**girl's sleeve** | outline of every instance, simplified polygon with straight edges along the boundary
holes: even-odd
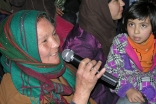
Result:
[[[131,67],[130,62],[128,57],[124,51],[125,50],[123,50],[125,46],[124,46],[125,44],[123,40],[127,40],[128,39],[124,36],[120,35],[114,38],[113,43],[110,49],[109,56],[108,54],[107,60],[105,65],[106,71],[119,78],[119,81],[115,89],[111,89],[112,92],[116,92],[120,97],[124,97],[125,96],[127,91],[131,88],[133,87],[133,85],[130,80],[131,78],[131,77],[130,73],[127,73],[128,70],[132,68]],[[124,70],[126,69],[127,71]],[[132,79],[133,81],[133,78]]]

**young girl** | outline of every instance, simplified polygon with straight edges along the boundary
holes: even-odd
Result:
[[[112,91],[117,93],[120,97],[120,98],[117,103],[118,104],[128,104],[132,104],[129,102],[132,102],[136,104],[140,104],[141,102],[145,102],[145,98],[143,97],[146,97],[149,103],[152,104],[156,104],[156,51],[156,45],[155,47],[156,42],[155,38],[156,34],[156,8],[154,4],[147,2],[137,2],[130,6],[127,11],[126,11],[122,22],[123,26],[123,30],[125,33],[117,35],[114,39],[111,47],[110,50],[105,67],[108,72],[119,78],[119,82],[116,88]],[[123,102],[123,100],[125,101],[127,102]]]

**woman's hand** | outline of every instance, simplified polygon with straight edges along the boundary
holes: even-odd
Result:
[[[145,102],[145,101],[141,93],[137,90],[133,88],[129,89],[126,93],[127,97],[130,103],[131,102],[141,102],[139,103]]]
[[[76,76],[76,84],[75,91],[74,95],[73,100],[76,104],[87,104],[87,102],[89,98],[90,94],[94,87],[98,79],[104,74],[105,70],[104,67],[98,74],[97,72],[99,69],[101,65],[101,61],[97,62],[94,60],[91,61],[91,60],[87,58],[81,61],[79,66],[78,69]]]
[[[64,14],[62,10],[57,7],[56,8],[56,13],[61,16]]]

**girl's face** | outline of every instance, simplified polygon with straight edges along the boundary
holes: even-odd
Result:
[[[146,41],[149,37],[152,32],[152,28],[149,17],[148,16],[145,20],[133,19],[135,20],[129,19],[128,18],[127,27],[127,31],[130,38],[135,42],[139,44],[141,44],[145,42],[146,42]]]
[[[60,62],[60,59],[58,54],[60,42],[58,35],[55,33],[55,29],[53,25],[52,25],[50,21],[45,18],[40,18],[37,24],[37,28],[38,42],[39,52],[42,63],[46,63],[57,64]]]
[[[110,10],[111,15],[113,20],[117,20],[121,18],[122,17],[123,7],[125,4],[122,0],[111,0],[108,5]]]

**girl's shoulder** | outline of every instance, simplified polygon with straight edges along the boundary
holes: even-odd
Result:
[[[126,46],[127,42],[127,37],[129,36],[125,33],[120,33],[122,34],[118,34],[118,35],[114,37],[113,42],[113,44],[123,44],[124,45],[125,44]]]

